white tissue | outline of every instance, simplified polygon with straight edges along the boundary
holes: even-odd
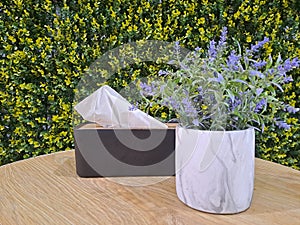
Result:
[[[166,129],[168,126],[145,113],[138,109],[131,111],[128,109],[132,106],[129,102],[113,89],[106,85],[100,88],[89,96],[80,102],[74,107],[77,112],[87,121],[94,122],[104,127],[117,128],[129,128],[148,129],[152,128],[161,129]]]

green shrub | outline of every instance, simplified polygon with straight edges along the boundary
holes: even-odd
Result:
[[[127,42],[141,40],[162,40],[171,42],[178,39],[185,48],[206,47],[209,40],[218,35],[223,25],[228,27],[230,36],[235,36],[244,46],[249,47],[249,42],[261,40],[265,35],[271,39],[270,44],[266,46],[266,52],[276,55],[280,52],[283,58],[300,56],[300,35],[299,20],[300,8],[298,0],[230,1],[218,0],[214,1],[174,0],[163,1],[155,0],[117,0],[102,1],[92,0],[49,1],[31,0],[0,1],[0,72],[0,165],[21,159],[46,153],[69,149],[73,148],[72,121],[72,102],[74,95],[74,89],[90,64],[105,52]],[[281,113],[278,117],[285,118],[295,126],[287,131],[279,130],[269,126],[264,134],[257,134],[257,155],[262,158],[300,169],[299,113],[293,117]],[[115,88],[119,89],[138,77],[152,74],[158,71],[158,65],[142,63],[123,70],[120,74],[116,74],[107,82]],[[290,105],[299,107],[299,95],[300,79],[298,70],[292,74],[295,80],[293,84],[286,85],[284,99]],[[166,120],[166,110],[159,115]]]

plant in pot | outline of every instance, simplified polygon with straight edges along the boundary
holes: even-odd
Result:
[[[253,193],[254,179],[255,129],[263,131],[266,123],[275,125],[288,130],[290,125],[275,116],[279,110],[285,110],[295,114],[299,109],[293,106],[285,104],[279,100],[278,92],[283,91],[282,84],[294,81],[287,73],[300,65],[298,58],[282,60],[279,54],[275,61],[272,56],[260,58],[263,47],[269,40],[267,38],[243,50],[236,40],[234,46],[227,45],[227,30],[225,26],[222,31],[219,42],[211,41],[207,50],[197,48],[182,60],[173,60],[172,63],[177,66],[176,70],[161,71],[151,82],[140,82],[141,93],[147,99],[151,98],[159,104],[164,105],[175,111],[179,119],[179,125],[176,130],[176,188],[179,199],[190,207],[203,211],[213,213],[228,214],[241,212],[250,207]],[[178,41],[174,48],[179,56],[180,47]]]

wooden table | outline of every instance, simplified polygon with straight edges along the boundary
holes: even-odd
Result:
[[[175,188],[175,177],[170,177],[160,182],[147,186],[125,186],[106,178],[81,178],[76,175],[74,160],[74,151],[66,151],[24,160],[0,167],[0,225],[54,224],[82,224],[86,225],[99,224],[123,224],[127,225],[140,224],[171,224],[186,225],[235,224],[239,225],[244,224],[254,225],[259,224],[264,225],[269,224],[292,225],[300,224],[300,172],[274,163],[256,159],[255,191],[251,208],[245,212],[234,215],[216,215],[200,212],[187,207],[177,199]],[[156,177],[138,178],[127,178],[127,180],[143,181],[155,181]]]

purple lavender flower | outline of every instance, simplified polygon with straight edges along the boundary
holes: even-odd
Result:
[[[211,42],[210,40],[210,43],[208,51],[209,57],[211,62],[212,61],[216,58],[217,55],[216,44],[216,43],[213,39]]]
[[[273,68],[267,70],[267,75],[273,75],[275,71]]]
[[[262,88],[258,88],[256,91],[256,95],[258,96],[262,93],[264,89]]]
[[[255,70],[250,70],[249,72],[251,76],[257,76],[261,78],[265,78],[265,75],[259,71]]]
[[[281,65],[278,66],[277,69],[279,73],[279,75],[285,76],[287,72],[291,71],[292,69],[300,66],[300,61],[297,57],[293,59],[292,58],[292,62],[290,59],[285,60],[285,62]]]
[[[192,54],[191,57],[189,60],[190,62],[194,62],[196,58],[197,59],[201,53],[201,48],[200,47],[196,47],[193,52],[193,56]]]
[[[293,81],[293,78],[290,76],[285,76],[283,81],[285,82],[283,83],[288,83]]]
[[[186,98],[185,98],[182,100],[182,104],[184,108],[185,112],[188,115],[186,116],[193,117],[197,116],[197,111],[187,96]]]
[[[300,66],[300,59],[299,61],[298,57],[296,57],[292,60],[291,64],[292,68],[296,68]]]
[[[289,111],[287,112],[294,114],[300,110],[299,108],[296,108],[289,105],[286,105],[285,110],[285,111]]]
[[[226,45],[227,33],[227,27],[223,27],[221,34],[220,39],[218,43],[218,48],[222,48],[223,47]]]
[[[194,50],[197,52],[198,52],[202,49],[200,47],[196,47]]]
[[[180,45],[179,41],[176,41],[174,46],[174,50],[178,53],[180,50]]]
[[[266,44],[268,41],[269,43],[269,38],[266,37],[262,40],[264,41],[260,41],[255,45],[251,45],[251,49],[249,51],[247,48],[246,52],[248,55],[252,55],[253,51],[254,53],[259,51],[259,49],[263,47],[265,43]]]
[[[256,70],[259,69],[263,68],[267,63],[266,61],[260,61],[253,63],[253,66]]]
[[[217,82],[221,83],[221,82],[225,81],[224,80],[223,76],[219,73],[218,72]]]
[[[193,100],[195,103],[202,101],[203,97],[203,89],[201,86],[197,88],[198,94]]]
[[[168,75],[169,73],[168,72],[163,70],[159,70],[158,74],[159,76]]]
[[[275,123],[279,128],[286,129],[286,130],[290,129],[291,125],[290,125],[283,121],[276,121]]]
[[[278,72],[280,76],[285,76],[286,75],[286,71],[283,65],[279,65],[277,68]]]
[[[267,103],[266,99],[263,99],[259,101],[256,105],[256,106],[254,110],[255,113],[259,113],[267,104]]]
[[[203,89],[200,85],[197,89],[198,93],[202,95],[203,93]]]
[[[215,74],[215,78],[209,78],[210,81],[214,81],[220,83],[222,83],[224,81],[224,77],[219,73],[216,74],[215,72],[214,76]]]
[[[198,96],[194,98],[193,101],[194,102],[196,103],[200,101],[200,98],[199,100]]]
[[[129,106],[129,109],[128,107],[129,111],[134,111],[138,109],[138,103],[134,104],[131,104],[131,106]]]
[[[284,68],[286,72],[290,71],[294,68],[299,67],[300,60],[296,57],[297,58],[292,59],[292,61],[289,59],[285,60],[284,64],[283,65]]]
[[[232,70],[237,71],[239,69],[240,61],[241,56],[235,54],[237,53],[235,51],[231,51],[230,55],[228,56],[227,63],[228,68]]]
[[[173,97],[170,97],[164,101],[164,105],[171,107],[175,110],[176,110],[180,109],[180,105],[179,104]]]
[[[238,97],[234,97],[234,98],[229,100],[229,111],[231,112],[235,110],[237,106],[238,107],[242,102],[241,99]]]
[[[140,87],[142,90],[143,94],[150,96],[151,96],[155,95],[155,91],[153,90],[155,90],[155,86],[152,84],[151,86],[146,83],[142,82],[140,82]]]
[[[286,72],[292,70],[293,67],[292,67],[290,59],[286,59],[283,65],[283,67]]]

